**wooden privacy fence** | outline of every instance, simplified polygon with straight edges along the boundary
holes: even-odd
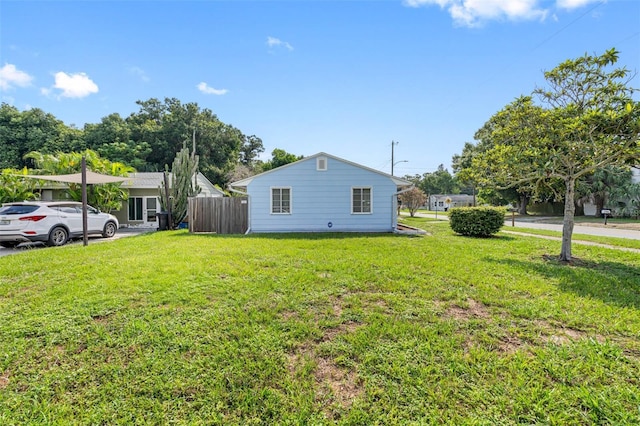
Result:
[[[248,202],[247,197],[195,197],[188,200],[188,215],[189,231],[193,233],[202,232],[224,234],[242,234],[246,232],[248,227]]]

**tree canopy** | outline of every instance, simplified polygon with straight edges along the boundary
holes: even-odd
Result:
[[[174,98],[152,99],[136,102],[140,109],[125,118],[116,113],[103,117],[99,123],[87,123],[83,129],[67,126],[52,115],[36,108],[21,111],[5,103],[0,106],[0,168],[12,168],[19,169],[32,164],[26,154],[33,151],[54,155],[60,152],[77,152],[90,149],[111,162],[123,163],[140,171],[160,171],[165,169],[165,165],[170,165],[185,142],[191,146],[195,138],[195,151],[199,158],[199,170],[212,182],[224,187],[232,170],[241,163],[252,171],[258,166],[257,156],[264,151],[261,139],[255,135],[247,136],[238,129],[221,121],[211,110],[201,108],[195,103],[183,103]]]
[[[633,90],[629,85],[629,72],[624,68],[612,68],[618,60],[618,52],[613,48],[599,56],[586,54],[581,57],[565,61],[550,71],[545,72],[546,87],[534,89],[532,96],[519,97],[493,116],[483,128],[492,144],[472,159],[473,174],[482,184],[494,183],[503,188],[526,188],[533,193],[560,190],[564,203],[563,237],[560,260],[571,261],[571,242],[574,224],[576,183],[608,165],[621,166],[640,162],[640,103],[633,100]]]

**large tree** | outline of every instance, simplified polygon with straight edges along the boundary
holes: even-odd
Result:
[[[282,149],[276,148],[271,152],[272,158],[262,164],[262,171],[266,171],[297,161],[304,157],[301,155],[297,155],[289,153]]]
[[[176,98],[166,98],[162,101],[154,98],[145,101],[137,101],[140,111],[129,116],[126,121],[131,131],[131,138],[136,144],[147,143],[152,151],[147,155],[148,169],[163,170],[165,165],[171,163],[176,155],[182,148],[184,143],[191,147],[195,139],[195,151],[199,158],[199,170],[215,183],[224,185],[226,175],[241,159],[251,157],[251,148],[259,149],[257,138],[249,140],[236,128],[223,122],[209,109],[202,109],[195,103],[182,103]],[[243,147],[247,149],[247,152],[240,152]],[[246,147],[247,143],[254,146]]]
[[[449,171],[445,168],[443,164],[440,164],[436,171],[424,173],[423,175],[405,176],[404,178],[410,181],[428,196],[436,194],[454,194],[460,192],[458,184]]]
[[[485,171],[484,178],[494,181],[505,187],[516,187],[527,184],[535,191],[543,187],[552,188],[560,182],[564,191],[564,212],[562,244],[560,256],[561,261],[570,261],[572,257],[571,246],[574,224],[576,183],[608,165],[621,165],[640,161],[640,103],[632,100],[633,89],[629,87],[629,72],[624,68],[613,68],[618,59],[618,53],[614,48],[599,56],[586,54],[579,58],[565,61],[552,70],[545,72],[546,87],[536,89],[533,94],[540,103],[535,105],[533,97],[521,97],[496,114],[492,119],[495,125],[491,128],[492,147],[474,160],[475,168]]]
[[[52,154],[59,151],[70,151],[84,148],[83,134],[81,130],[67,126],[52,115],[37,108],[21,111],[3,102],[0,107],[0,168],[22,168],[28,164],[23,157],[29,152],[36,150]]]

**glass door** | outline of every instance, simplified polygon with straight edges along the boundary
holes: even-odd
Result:
[[[158,201],[156,197],[145,197],[146,206],[145,223],[148,224],[155,224],[157,220],[157,211]]]

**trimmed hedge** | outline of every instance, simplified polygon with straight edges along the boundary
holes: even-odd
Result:
[[[465,207],[461,208],[451,208],[449,216],[449,221],[451,229],[455,232],[462,235],[476,237],[487,237],[498,232],[504,223],[506,210],[504,208],[482,207]]]

